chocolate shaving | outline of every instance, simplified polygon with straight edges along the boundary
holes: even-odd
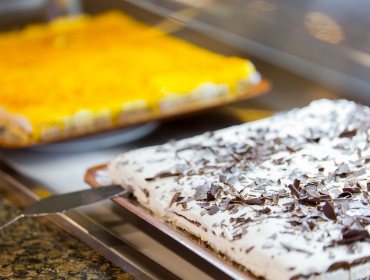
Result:
[[[310,143],[318,143],[320,141],[320,137],[316,138],[306,138],[306,140]]]
[[[311,221],[307,221],[307,223],[311,231],[316,227],[318,226],[313,222]]]
[[[166,177],[179,176],[182,174],[178,173],[172,173],[168,171],[164,171],[159,173],[154,177],[164,178]]]
[[[195,199],[198,201],[199,200],[205,200],[207,199],[207,195],[208,189],[206,185],[202,185],[204,186],[201,186],[197,188],[196,189]]]
[[[342,178],[346,177],[350,172],[350,170],[348,166],[349,165],[342,163],[344,164],[341,164],[335,172],[335,174],[341,177]]]
[[[346,129],[346,130],[343,131],[339,136],[339,138],[350,138],[354,137],[357,133],[357,130],[355,129],[350,131]]]
[[[215,196],[218,190],[218,189],[222,188],[214,184],[212,184],[210,189],[209,192],[210,193],[214,196]]]
[[[245,204],[252,205],[264,205],[265,201],[265,198],[253,198],[251,199],[247,199],[243,202],[245,202]]]
[[[310,255],[314,254],[310,252],[303,249],[297,248],[293,246],[292,246],[289,244],[282,242],[280,242],[280,243],[288,252],[293,251],[305,253],[309,255]]]
[[[225,183],[227,179],[227,175],[222,174],[219,176],[219,180],[221,183]]]
[[[181,196],[180,196],[176,199],[175,203],[176,201],[179,205],[180,204],[186,201],[186,198]]]
[[[301,198],[299,191],[291,184],[289,184],[288,187],[295,196],[299,199]]]
[[[215,199],[214,195],[213,195],[209,192],[207,192],[207,199],[205,200],[210,201],[214,201]]]
[[[300,180],[296,179],[294,179],[293,185],[298,191],[300,187]]]
[[[146,178],[143,180],[148,181],[154,181],[156,179],[153,177],[151,178]]]
[[[235,214],[239,211],[238,206],[237,208],[234,204],[234,207],[233,205],[230,211],[230,214]]]
[[[309,204],[315,205],[319,205],[321,203],[321,199],[318,197],[307,197],[300,199],[300,202],[303,202]]]
[[[271,209],[267,207],[261,210],[256,210],[260,213],[263,214],[267,214],[271,212]]]
[[[245,250],[246,255],[247,254],[254,249],[254,246],[251,247]]]
[[[220,210],[223,211],[227,209],[229,205],[230,201],[230,200],[228,197],[224,202],[220,203],[219,206]]]
[[[144,192],[144,193],[146,197],[149,197],[149,191],[148,190],[144,188],[144,189],[141,190]]]
[[[182,192],[176,192],[171,200],[169,207],[171,207],[176,201],[179,197],[181,193]]]
[[[330,202],[326,201],[325,205],[321,207],[321,211],[323,211],[324,215],[328,218],[332,220],[336,220],[337,217],[333,206]]]
[[[352,194],[349,192],[344,192],[340,194],[339,193],[338,198],[344,198],[348,199],[352,198]]]
[[[349,229],[343,232],[343,238],[342,240],[334,241],[334,244],[342,245],[346,244],[350,244],[354,242],[363,240],[367,238],[370,238],[370,235],[368,231],[366,230],[361,230]]]
[[[208,208],[210,205],[210,203],[206,202],[208,203],[195,203],[198,205],[203,208]]]
[[[209,215],[214,215],[215,214],[220,210],[218,206],[216,205],[215,205],[211,207],[208,212]]]
[[[364,168],[357,170],[353,172],[354,176],[358,177],[359,176],[366,174],[366,169]]]
[[[249,218],[245,218],[239,217],[235,219],[235,224],[245,224],[251,221],[252,221],[252,219],[248,217]]]
[[[272,194],[272,199],[275,204],[278,204],[279,200],[279,194]]]
[[[230,203],[235,204],[244,204],[245,202],[245,200],[240,197],[236,197],[232,199],[231,198]]]
[[[234,176],[230,177],[228,180],[227,178],[226,184],[230,185],[231,186],[235,186],[237,182],[238,183],[239,181],[238,176]]]
[[[356,193],[360,193],[362,192],[360,188],[356,187],[352,187],[354,188],[343,188],[343,192]]]

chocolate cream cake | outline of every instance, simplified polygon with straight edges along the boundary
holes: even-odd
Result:
[[[302,109],[295,109],[287,113],[179,141],[133,151],[120,155],[109,164],[109,172],[114,182],[122,184],[132,191],[138,202],[150,210],[160,220],[170,222],[207,243],[217,252],[222,253],[231,261],[238,263],[255,276],[270,280],[301,279],[369,279],[370,271],[370,211],[369,200],[370,182],[369,178],[370,158],[370,108],[345,100],[319,100]]]

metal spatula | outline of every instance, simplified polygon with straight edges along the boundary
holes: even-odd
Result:
[[[1,230],[21,218],[26,217],[34,217],[47,215],[52,214],[56,214],[63,213],[71,209],[86,205],[106,199],[122,195],[127,192],[122,186],[116,185],[112,185],[110,186],[102,187],[58,195],[53,195],[51,196],[36,202],[23,209],[23,210],[20,214],[1,226],[0,225],[0,230]]]

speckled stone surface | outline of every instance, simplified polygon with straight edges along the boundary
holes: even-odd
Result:
[[[0,279],[67,279],[71,280],[76,279],[108,279],[131,280],[136,278],[125,272],[101,255],[53,224],[45,218],[24,218],[11,225],[0,232]],[[21,204],[13,194],[5,192],[0,185],[0,223],[2,224],[20,211],[17,204]]]

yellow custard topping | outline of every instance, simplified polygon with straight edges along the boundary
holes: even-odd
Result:
[[[225,57],[176,38],[136,20],[118,11],[114,11],[93,17],[84,15],[76,17],[60,18],[48,24],[30,26],[23,30],[0,34],[0,107],[12,114],[20,114],[28,119],[32,127],[32,137],[37,140],[45,127],[51,127],[56,124],[61,128],[68,125],[69,117],[78,114],[85,116],[87,120],[90,115],[96,117],[102,116],[110,119],[114,122],[122,111],[133,109],[143,109],[158,110],[159,101],[170,94],[187,94],[202,84],[210,82],[218,85],[222,84],[227,85],[230,92],[234,92],[238,82],[255,73],[255,68],[249,61],[235,57]]]

